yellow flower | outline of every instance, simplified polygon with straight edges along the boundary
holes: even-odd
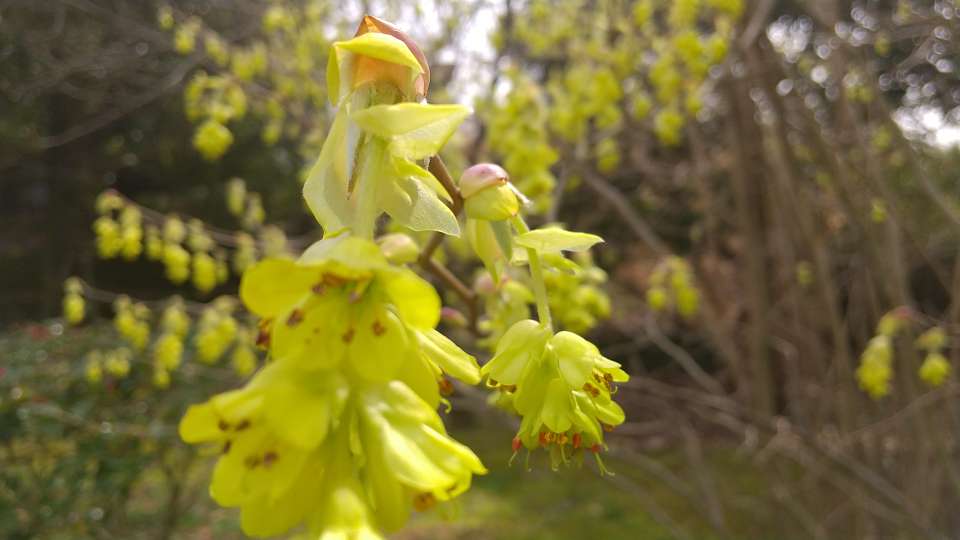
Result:
[[[193,140],[193,145],[201,154],[206,159],[210,161],[214,161],[220,158],[232,144],[234,139],[232,133],[227,127],[213,119],[209,119],[197,128]]]
[[[892,377],[892,367],[893,353],[891,340],[888,335],[881,334],[872,338],[861,357],[861,364],[856,371],[856,377],[861,388],[873,399],[879,399],[889,394]]]
[[[938,352],[931,352],[925,358],[920,368],[919,373],[920,378],[929,386],[934,388],[938,387],[944,383],[949,375],[951,370],[950,364],[944,355]]]
[[[485,474],[486,470],[475,454],[468,448],[448,436],[436,411],[407,386],[398,381],[363,392],[359,414],[360,439],[365,455],[368,459],[366,481],[379,521],[386,530],[394,530],[403,524],[411,507],[424,511],[436,502],[449,500],[468,490],[473,474]]]
[[[281,259],[266,259],[251,267],[243,276],[239,293],[250,311],[268,321],[264,339],[269,342],[270,354],[277,360],[293,362],[307,369],[328,369],[342,366],[351,375],[368,382],[384,382],[397,378],[407,381],[425,399],[431,402],[439,401],[436,393],[437,371],[442,370],[466,379],[476,379],[476,362],[451,342],[432,332],[440,316],[440,300],[433,287],[409,269],[391,266],[373,242],[353,237],[342,236],[316,242],[297,262]]]
[[[348,395],[348,387],[337,373],[329,372],[321,376],[306,377],[290,364],[276,362],[264,368],[242,389],[223,393],[202,404],[190,406],[180,424],[180,436],[188,443],[209,445],[220,451],[210,487],[211,496],[222,506],[240,507],[242,527],[247,534],[262,536],[279,534],[300,522],[316,502],[317,470],[324,465],[323,454],[316,452],[338,420]]]
[[[74,293],[66,295],[63,300],[63,307],[64,317],[70,325],[77,325],[83,321],[85,313],[85,306],[83,297],[81,295]]]
[[[541,446],[549,450],[553,467],[585,449],[597,454],[604,447],[603,432],[625,421],[623,411],[611,397],[616,390],[615,383],[627,381],[629,377],[617,363],[602,356],[594,345],[576,334],[564,331],[555,334],[531,319],[517,322],[503,337],[494,356],[480,371],[489,378],[489,384],[513,396],[512,405],[523,420],[513,444],[515,452],[524,447],[532,450]]]

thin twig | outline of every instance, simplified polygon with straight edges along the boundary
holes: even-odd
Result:
[[[459,296],[466,306],[468,311],[468,327],[472,333],[476,334],[479,315],[478,301],[476,293],[441,263],[432,258],[434,254],[441,245],[445,237],[443,233],[435,232],[419,256],[418,263],[424,270],[428,271]],[[463,199],[448,170],[439,156],[435,156],[430,159],[428,170],[435,176],[448,193],[451,200],[450,207],[455,216],[459,216],[463,208]]]

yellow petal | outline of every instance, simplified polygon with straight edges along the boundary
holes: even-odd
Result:
[[[273,317],[287,310],[310,293],[310,288],[319,280],[320,276],[316,269],[298,265],[293,261],[282,259],[267,259],[259,262],[244,272],[240,288],[241,298],[250,311],[262,317]]]

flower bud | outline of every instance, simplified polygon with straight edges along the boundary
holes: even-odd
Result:
[[[454,308],[446,306],[441,308],[441,320],[448,325],[459,328],[465,328],[468,326],[469,322],[464,314],[460,311]]]
[[[419,247],[415,241],[408,235],[401,233],[393,233],[382,236],[378,240],[378,244],[385,257],[391,262],[397,264],[403,264],[415,262],[419,256]]]
[[[522,196],[509,182],[509,177],[506,171],[498,165],[485,163],[472,166],[465,171],[460,180],[460,187],[461,193],[465,200],[465,210],[468,217],[492,221],[504,220],[516,215],[519,210]]]

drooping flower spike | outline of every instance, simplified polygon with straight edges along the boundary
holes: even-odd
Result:
[[[616,384],[630,379],[618,363],[603,357],[593,344],[572,332],[562,331],[555,334],[536,321],[524,320],[513,325],[502,338],[493,357],[480,371],[488,380],[488,385],[511,397],[510,404],[523,421],[513,442],[513,450],[543,448],[548,450],[553,468],[572,459],[581,459],[585,450],[597,454],[605,447],[603,433],[622,423],[625,418],[623,410],[611,397],[616,391]]]
[[[346,235],[320,241],[307,249],[299,261],[267,258],[247,270],[240,293],[249,310],[268,321],[261,330],[272,360],[245,388],[220,395],[190,409],[181,424],[181,435],[187,442],[211,445],[220,455],[211,486],[211,494],[222,506],[240,506],[243,529],[250,535],[277,535],[304,521],[321,535],[348,529],[367,536],[401,527],[412,509],[423,509],[461,494],[470,484],[472,475],[486,472],[478,458],[466,447],[449,438],[436,411],[446,374],[474,384],[480,380],[476,361],[435,330],[441,305],[434,289],[409,269],[390,265],[375,243]],[[324,506],[335,502],[353,509],[333,512]]]

